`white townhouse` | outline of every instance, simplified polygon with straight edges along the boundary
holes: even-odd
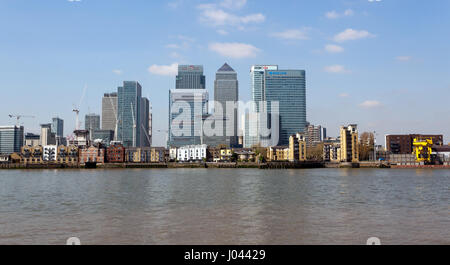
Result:
[[[177,159],[179,162],[200,161],[201,161],[207,158],[207,145],[205,144],[203,145],[194,145],[184,146],[177,149]]]

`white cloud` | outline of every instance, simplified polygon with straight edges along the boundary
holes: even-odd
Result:
[[[240,9],[247,4],[247,0],[224,0],[219,4],[223,7],[230,9]]]
[[[241,43],[212,43],[208,46],[210,50],[216,52],[224,57],[239,58],[255,57],[260,50],[254,46],[249,44]]]
[[[325,14],[325,17],[329,19],[337,19],[343,17],[353,16],[354,15],[354,11],[352,9],[348,9],[343,12],[344,13],[339,13],[333,10],[334,11],[330,11]]]
[[[334,40],[337,42],[342,42],[352,40],[362,39],[365,38],[373,37],[376,36],[372,34],[365,30],[357,30],[351,29],[349,28],[342,32],[336,35],[335,34]]]
[[[308,40],[309,38],[308,34],[309,28],[303,28],[301,29],[289,29],[284,31],[271,34],[271,36],[282,39],[289,40]]]
[[[265,21],[265,17],[262,13],[251,14],[243,16],[238,16],[225,11],[219,8],[213,4],[203,4],[198,6],[198,9],[203,10],[200,17],[200,21],[208,25],[217,26],[240,26],[252,23],[260,23]]]
[[[66,0],[69,2],[81,2],[81,0]]]
[[[332,44],[329,44],[325,46],[325,51],[329,52],[330,53],[340,53],[344,51],[344,48],[340,46]]]
[[[413,58],[410,56],[400,56],[396,57],[396,60],[399,61],[406,62],[411,60]]]
[[[113,73],[117,75],[121,75],[123,72],[122,70],[116,69],[112,71]]]
[[[343,98],[347,98],[351,96],[350,95],[346,93],[343,93],[339,94],[339,97]]]
[[[362,102],[364,103],[359,104],[360,107],[365,108],[375,108],[381,106],[381,103],[379,101],[373,100],[368,100],[366,101]]]
[[[350,73],[350,71],[346,69],[343,65],[332,65],[330,66],[326,66],[323,70],[329,73]]]
[[[220,29],[216,31],[218,32],[217,33],[221,35],[228,35],[228,32],[226,30]]]
[[[148,70],[151,73],[156,75],[169,76],[174,76],[177,74],[178,68],[178,63],[174,63],[170,65],[157,65],[155,64],[149,67]]]

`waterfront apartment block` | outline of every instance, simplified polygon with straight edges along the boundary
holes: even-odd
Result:
[[[89,147],[84,149],[80,149],[79,152],[79,163],[82,165],[88,163],[94,163],[101,164],[105,163],[105,153],[106,153],[104,148],[100,146],[91,146]]]
[[[307,145],[306,138],[303,133],[298,133],[295,135],[291,135],[289,141],[289,161],[293,162],[300,161],[306,161],[307,159],[306,155],[307,151]]]
[[[125,162],[125,147],[121,144],[115,143],[117,144],[113,144],[108,147],[107,148],[107,161],[110,163],[121,163]]]
[[[434,145],[442,146],[444,144],[443,135],[435,135],[427,134],[429,135],[419,134],[410,134],[408,135],[386,135],[386,150],[394,154],[409,154],[413,153],[413,143],[414,139],[432,139]]]
[[[276,146],[272,147],[269,147],[267,153],[267,160],[270,161],[279,161],[277,162],[284,161],[289,161],[290,155],[290,150],[289,146]]]
[[[24,139],[24,127],[22,126],[0,126],[0,154],[8,155],[16,152],[20,152],[22,145],[23,147]]]
[[[206,160],[208,158],[207,145],[203,144],[204,145],[194,145],[184,146],[177,149],[177,161],[182,162],[193,162],[198,161],[198,162]]]
[[[358,132],[356,124],[352,124],[348,126],[341,126],[340,131],[340,154],[341,162],[350,162],[355,163],[359,162],[359,139]]]

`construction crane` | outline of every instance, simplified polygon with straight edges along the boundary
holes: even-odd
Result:
[[[427,139],[423,139],[415,138],[413,142],[414,152],[416,159],[417,162],[422,162],[431,163],[431,157],[432,151],[433,141],[431,138]]]
[[[74,112],[76,116],[76,120],[75,129],[78,130],[79,130],[80,123],[79,125],[79,119],[80,107],[86,93],[87,87],[87,85],[85,85],[83,91],[83,92],[78,105],[75,105],[74,103],[73,107],[72,112]]]
[[[35,118],[35,116],[29,115],[15,115],[9,114],[8,116],[11,118],[15,118],[17,121],[16,125],[19,126],[20,124],[20,119],[23,118]]]
[[[132,102],[131,105],[131,109],[133,121],[133,147],[136,147],[136,122],[134,113],[133,104]]]

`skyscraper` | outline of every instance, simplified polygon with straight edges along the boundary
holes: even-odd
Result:
[[[140,143],[140,126],[141,116],[140,118],[141,110],[141,101],[142,87],[138,82],[134,81],[124,81],[123,86],[118,88],[118,112],[117,117],[119,121],[117,136],[117,140],[123,142],[124,147],[136,147],[141,146]]]
[[[40,141],[40,145],[44,146],[51,145],[56,145],[57,143],[56,138],[56,134],[52,132],[52,124],[48,123],[49,124],[41,124],[41,130]]]
[[[56,117],[52,119],[51,132],[55,134],[56,136],[57,137],[62,138],[64,133],[64,121],[58,117]]]
[[[271,70],[265,70],[264,93],[264,97],[267,102],[267,111],[269,114],[269,121],[272,117],[272,111],[271,106],[276,102],[278,102],[279,110],[279,145],[288,145],[290,135],[293,135],[299,132],[304,132],[307,123],[306,118],[306,85],[305,70],[279,70],[275,71]]]
[[[100,128],[100,115],[92,113],[90,114],[85,115],[85,130],[99,130]]]
[[[276,65],[253,65],[251,68],[250,74],[251,80],[252,100],[256,103],[256,110],[253,110],[258,112],[260,111],[259,106],[260,108],[259,102],[264,101],[265,99],[265,76],[266,70],[278,70],[278,66]]]
[[[149,133],[149,125],[150,107],[150,103],[148,99],[144,97],[141,99],[140,118],[141,116],[139,131],[140,129],[140,146],[145,147],[149,147],[151,144],[151,139]]]
[[[208,112],[209,95],[205,87],[205,77],[203,74],[203,66],[197,65],[180,65],[178,68],[178,74],[176,78],[176,89],[169,90],[169,134],[168,145],[176,147],[187,145],[199,144],[203,141],[202,134],[203,118]]]
[[[116,128],[117,113],[118,112],[117,107],[118,98],[117,97],[117,93],[105,93],[102,99],[102,123],[101,128],[104,130],[110,130],[114,131],[118,128]]]
[[[0,126],[0,154],[7,154],[5,155],[11,154],[16,152],[20,152],[21,147],[23,146],[24,140],[24,127],[22,126]]]
[[[204,74],[203,73],[203,66],[199,65],[179,65],[178,68],[178,74],[176,77],[176,89],[205,89],[206,87],[205,83],[206,83]]]
[[[235,104],[239,101],[238,94],[238,86],[237,73],[226,63],[216,72],[216,79],[214,83],[214,99],[215,103],[214,110],[214,116],[216,116],[216,122],[223,120],[223,131],[222,136],[225,141],[223,144],[231,146],[236,146],[238,142],[238,111],[237,106],[227,110],[227,105]]]

